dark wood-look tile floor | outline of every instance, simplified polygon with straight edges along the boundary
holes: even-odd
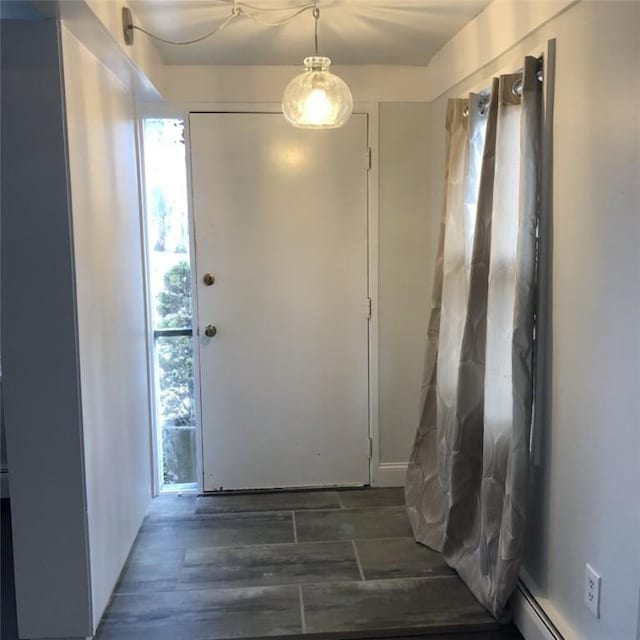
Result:
[[[164,496],[153,501],[104,617],[95,640],[218,640],[236,638],[368,639],[377,638],[416,640],[507,640],[521,637],[513,627],[502,627],[485,611],[437,553],[413,542],[404,508],[403,489],[366,489],[358,490],[316,491],[199,496]]]
[[[436,553],[414,542],[408,532],[401,489],[368,489],[199,497],[192,495],[162,497],[153,501],[95,640],[208,640],[238,638],[325,640],[385,638],[389,640],[522,640],[516,628],[498,626]],[[2,640],[17,640],[8,500],[2,502]]]

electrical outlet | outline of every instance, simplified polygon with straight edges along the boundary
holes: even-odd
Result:
[[[585,571],[585,603],[587,607],[596,618],[600,618],[600,602],[601,578],[588,563],[586,564]]]

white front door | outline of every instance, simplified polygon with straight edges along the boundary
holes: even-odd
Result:
[[[324,131],[295,130],[279,114],[195,113],[190,116],[191,166],[195,231],[204,491],[239,489],[365,484],[369,483],[368,409],[367,164],[367,115],[355,114],[343,129]],[[214,338],[205,335],[207,325],[216,326]],[[216,281],[208,286],[202,279],[210,273]]]

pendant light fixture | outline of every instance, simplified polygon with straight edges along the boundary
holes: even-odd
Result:
[[[331,60],[318,54],[318,24],[320,13],[317,0],[315,0],[313,9],[314,27],[315,55],[304,59],[305,71],[291,80],[285,89],[282,100],[282,111],[288,122],[297,128],[320,129],[339,128],[347,122],[351,115],[353,107],[353,99],[349,87],[341,78],[329,71]]]

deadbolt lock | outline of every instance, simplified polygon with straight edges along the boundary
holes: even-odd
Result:
[[[215,282],[215,278],[212,274],[208,273],[206,273],[203,277],[203,281],[206,286],[210,286],[214,284]]]
[[[211,338],[215,336],[217,334],[217,330],[215,326],[214,326],[210,324],[205,327],[204,332],[206,336]]]

